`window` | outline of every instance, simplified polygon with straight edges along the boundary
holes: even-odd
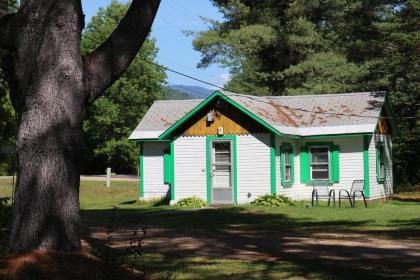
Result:
[[[315,180],[328,180],[334,183],[339,183],[340,179],[340,147],[332,142],[309,142],[300,147],[300,162],[301,166],[300,171],[300,178],[302,183],[310,184]]]
[[[310,175],[311,180],[328,180],[330,179],[329,152],[329,147],[325,146],[316,146],[314,147],[310,147],[309,151],[310,155]]]
[[[377,176],[378,182],[382,182],[385,180],[386,174],[386,162],[385,147],[383,142],[378,142],[377,145],[377,151],[376,149],[377,155]]]
[[[293,147],[288,143],[286,143],[281,146],[281,174],[282,184],[286,186],[290,186],[293,184],[294,178],[294,160],[293,162],[294,156]]]

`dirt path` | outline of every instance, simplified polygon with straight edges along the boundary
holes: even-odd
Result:
[[[374,232],[360,232],[338,233],[313,232],[309,233],[285,230],[281,231],[244,230],[222,229],[209,230],[188,227],[184,228],[175,228],[163,226],[152,226],[147,231],[147,236],[143,247],[145,252],[168,254],[175,254],[179,257],[185,257],[198,256],[214,258],[225,258],[259,262],[289,261],[308,269],[320,269],[317,265],[323,266],[330,265],[354,269],[363,269],[367,278],[387,278],[396,275],[412,274],[420,276],[420,242],[406,238],[393,239]],[[116,227],[112,233],[112,247],[117,250],[121,250],[127,247],[134,230],[138,229],[137,224],[124,227]],[[107,238],[107,226],[92,223],[85,235],[87,243],[104,243]]]

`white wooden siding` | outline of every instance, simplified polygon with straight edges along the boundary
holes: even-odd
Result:
[[[370,186],[370,199],[374,199],[386,197],[390,196],[393,192],[393,186],[392,163],[392,143],[390,135],[375,134],[371,139],[369,147],[369,160]],[[377,182],[376,161],[376,142],[381,141],[385,144],[385,149],[387,164],[385,181],[382,183]]]
[[[295,140],[277,137],[276,140],[276,184],[277,188],[276,189],[278,194],[284,195],[292,199],[299,200],[306,199],[310,198],[312,190],[312,186],[303,184],[301,184],[300,179],[300,147],[302,144]],[[291,186],[285,186],[281,185],[281,173],[280,148],[284,143],[289,143],[293,146],[294,159],[294,184]]]
[[[237,135],[237,145],[236,149],[237,153],[237,199],[239,204],[250,202],[258,196],[270,193],[271,189],[270,164],[270,134],[256,134],[254,135]]]
[[[194,196],[207,200],[206,175],[206,137],[180,137],[175,140],[174,146],[175,166],[175,202],[183,198]]]
[[[312,139],[297,142],[282,138],[277,138],[276,172],[277,178],[276,182],[277,186],[277,193],[285,195],[293,199],[300,200],[305,199],[310,199],[313,189],[311,184],[302,184],[300,181],[300,147],[305,145],[309,142],[331,142],[335,145],[338,145],[340,149],[339,158],[339,183],[334,183],[332,189],[337,190],[336,196],[338,196],[338,189],[346,189],[350,190],[353,180],[360,179],[364,179],[363,162],[363,137],[357,136],[338,138],[333,137],[329,138],[322,138],[322,140]],[[294,170],[295,178],[293,186],[281,186],[280,163],[280,157],[279,148],[284,142],[291,143],[294,149]]]
[[[168,147],[168,143],[158,142],[144,142],[143,145],[143,173],[144,199],[159,198],[168,195],[169,186],[164,183],[163,172],[163,157],[164,149]]]

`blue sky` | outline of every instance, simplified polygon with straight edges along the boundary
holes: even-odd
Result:
[[[229,77],[227,69],[222,68],[218,65],[213,65],[203,70],[195,68],[200,59],[200,53],[193,50],[192,43],[193,38],[185,35],[182,31],[186,30],[191,31],[200,31],[208,29],[206,25],[199,17],[200,16],[221,20],[222,16],[209,0],[162,0],[159,10],[152,28],[152,37],[156,39],[159,50],[157,60],[161,64],[178,71],[218,85],[223,85]],[[106,7],[112,0],[82,0],[83,9],[86,16],[86,22],[90,21],[91,17],[95,15],[100,7]],[[192,85],[196,85],[209,88],[209,86],[169,72],[167,81],[169,85],[175,84]]]

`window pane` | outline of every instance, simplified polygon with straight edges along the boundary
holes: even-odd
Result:
[[[381,162],[380,165],[380,172],[379,176],[382,178],[386,177],[385,176],[385,166],[383,162]]]
[[[284,154],[285,163],[286,165],[290,164],[289,152],[287,151],[285,151]]]
[[[328,171],[329,167],[328,164],[313,164],[312,166],[312,170],[321,171]]]
[[[214,165],[214,171],[230,171],[230,165]]]
[[[216,153],[215,156],[215,162],[230,162],[230,154],[228,153],[222,153],[220,154]]]
[[[311,148],[310,150],[311,158],[311,163],[328,163],[328,148],[326,147],[319,147],[315,148]]]
[[[214,142],[214,146],[215,150],[216,153],[221,152],[230,152],[230,142]]]
[[[312,170],[312,178],[313,180],[320,179],[329,179],[329,172],[327,171],[322,171]]]
[[[384,148],[381,144],[379,147],[379,156],[380,162],[384,162],[385,155]]]
[[[285,169],[285,181],[291,181],[291,166],[286,166]]]

